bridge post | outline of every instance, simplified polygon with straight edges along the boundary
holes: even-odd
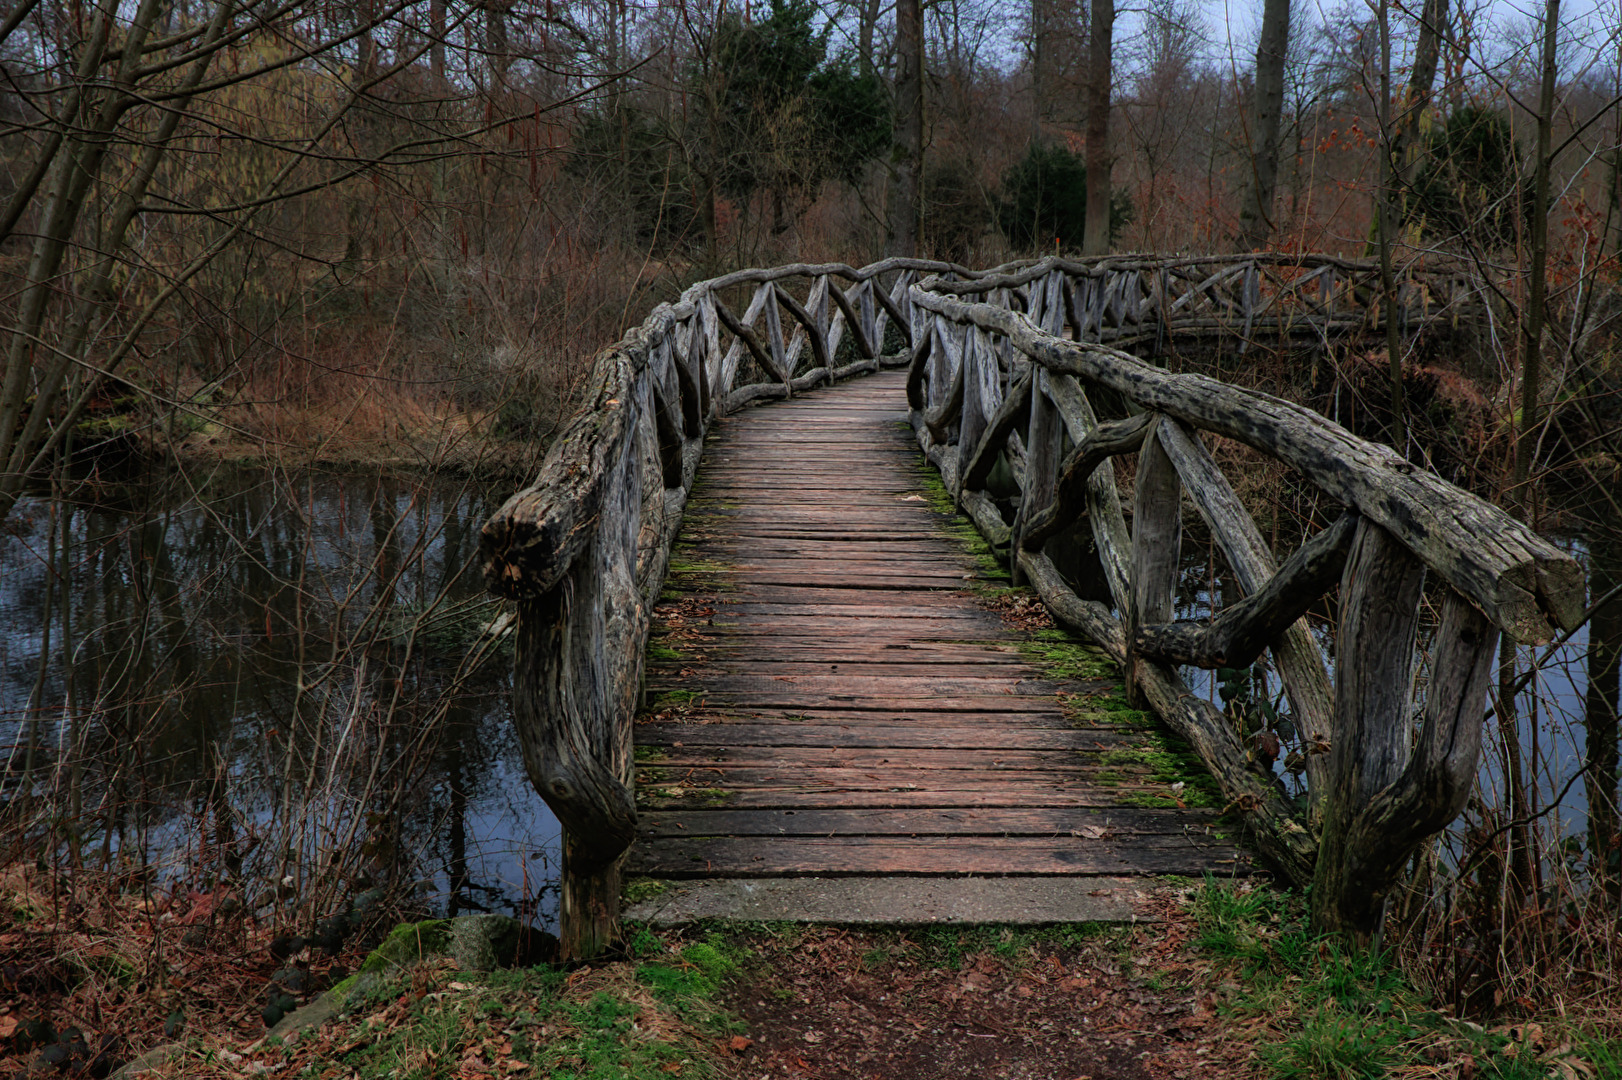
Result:
[[[1140,659],[1134,640],[1137,627],[1172,621],[1179,568],[1181,529],[1181,482],[1173,462],[1160,442],[1159,427],[1167,421],[1159,419],[1152,426],[1139,451],[1132,531],[1131,605],[1127,615],[1125,634],[1127,654],[1125,678],[1128,701],[1137,709],[1149,708],[1141,688]]]
[[[1387,889],[1355,872],[1363,856],[1348,849],[1358,812],[1399,778],[1409,758],[1412,660],[1425,567],[1384,529],[1365,518],[1361,521],[1343,572],[1336,654],[1336,714],[1330,752],[1323,834],[1313,893],[1315,923],[1322,929],[1343,931],[1365,945],[1382,924]]]
[[[1424,566],[1383,529],[1364,518],[1347,564],[1342,589],[1336,684],[1337,710],[1323,838],[1313,884],[1313,921],[1318,930],[1342,932],[1364,947],[1375,939],[1383,923],[1386,902],[1416,848],[1460,813],[1476,781],[1486,694],[1499,632],[1466,598],[1449,588],[1433,644],[1422,727],[1415,744],[1410,717],[1412,658]]]

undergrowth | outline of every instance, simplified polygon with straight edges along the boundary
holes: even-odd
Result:
[[[234,1076],[266,1071],[292,1077],[414,1078],[440,1080],[478,1075],[547,1077],[562,1080],[659,1080],[672,1075],[703,1080],[729,1074],[724,1064],[741,1025],[717,1003],[721,990],[736,974],[749,954],[715,933],[687,943],[658,937],[643,927],[630,926],[626,959],[568,970],[547,966],[479,973],[457,972],[448,960],[413,967],[347,1002],[340,1020],[287,1041],[271,1040],[240,1053],[194,1040],[178,1064],[186,1076]]]
[[[1218,960],[1218,1008],[1233,1035],[1254,1043],[1262,1074],[1274,1080],[1374,1080],[1386,1077],[1456,1076],[1490,1080],[1587,1080],[1622,1076],[1622,1043],[1579,1021],[1505,1024],[1491,1029],[1453,1016],[1449,1007],[1436,1008],[1384,952],[1352,952],[1337,938],[1311,932],[1305,900],[1297,893],[1222,883],[1208,877],[1189,897],[1198,929],[1195,946]]]

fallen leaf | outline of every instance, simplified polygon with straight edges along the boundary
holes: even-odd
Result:
[[[448,989],[454,991],[466,991],[475,989],[474,984],[453,981],[447,984]]]
[[[11,1038],[15,1031],[20,1026],[20,1022],[15,1015],[8,1015],[4,1016],[0,1016],[0,1040]]]
[[[728,1043],[727,1048],[734,1053],[742,1053],[748,1049],[752,1044],[752,1040],[746,1037],[739,1035],[733,1035]]]

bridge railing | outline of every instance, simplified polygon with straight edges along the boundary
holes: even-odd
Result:
[[[529,778],[564,826],[560,919],[565,955],[588,956],[602,951],[616,931],[619,891],[617,862],[636,834],[631,737],[652,607],[657,599],[708,428],[715,418],[755,400],[786,397],[819,384],[911,361],[912,286],[919,274],[972,273],[948,263],[894,258],[858,270],[840,263],[742,271],[695,284],[594,359],[582,408],[551,445],[534,483],[509,499],[483,527],[480,552],[489,588],[519,605],[514,698],[515,725]],[[900,351],[887,356],[882,349],[892,326],[901,339]],[[736,312],[728,301],[741,293],[750,299]],[[853,359],[838,363],[844,341]]]
[[[960,281],[934,276],[912,287],[915,350],[908,380],[909,407],[921,447],[987,540],[1002,548],[1059,620],[1094,640],[1123,665],[1131,699],[1152,708],[1194,747],[1267,855],[1298,884],[1312,882],[1319,921],[1365,937],[1378,927],[1385,897],[1413,850],[1457,816],[1475,781],[1489,671],[1500,631],[1519,642],[1541,642],[1581,621],[1585,584],[1573,559],[1497,508],[1301,406],[1195,374],[1171,374],[1118,346],[1218,332],[1246,341],[1371,329],[1394,316],[1409,330],[1458,315],[1476,296],[1474,283],[1449,269],[1407,274],[1395,311],[1381,312],[1376,267],[1342,260],[1245,256],[1183,263],[1050,260]],[[1293,708],[1309,801],[1304,816],[1272,772],[1270,754],[1246,742],[1227,714],[1188,690],[1175,665],[1243,669],[1268,650]],[[1289,467],[1344,509],[1339,518],[1279,563],[1207,446],[1210,436],[1233,440]],[[1206,623],[1174,620],[1184,499],[1204,520],[1245,597]],[[1430,642],[1428,681],[1418,730],[1411,714],[1421,590],[1427,571],[1446,586],[1440,626]],[[1303,616],[1337,587],[1339,608],[1333,680]],[[1119,496],[1114,457],[1136,455],[1129,529]],[[1081,582],[1065,579],[1050,556],[1066,545],[1085,547]],[[994,471],[1018,490],[1010,522],[986,489]],[[1117,415],[1101,415],[1094,403],[1108,399]]]

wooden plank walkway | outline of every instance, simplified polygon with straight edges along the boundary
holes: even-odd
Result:
[[[903,374],[885,373],[727,418],[710,437],[664,600],[656,612],[645,690],[653,712],[636,727],[641,836],[630,852],[629,874],[658,878],[760,879],[805,876],[1102,876],[1247,872],[1248,859],[1212,822],[1212,811],[1177,806],[1141,718],[1106,707],[1118,682],[1053,680],[1029,655],[1028,634],[1007,623],[976,590],[988,577],[954,527],[961,520],[932,509],[920,455],[906,422]]]

